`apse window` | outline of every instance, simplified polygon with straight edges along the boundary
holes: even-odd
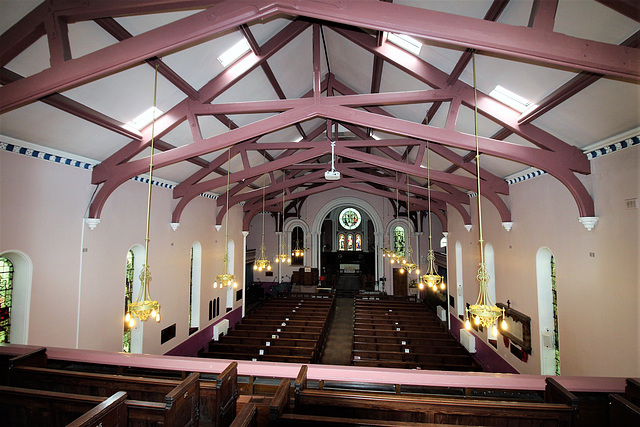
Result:
[[[388,41],[417,56],[419,55],[422,47],[422,43],[410,36],[401,34],[389,33],[387,37]]]
[[[226,67],[234,62],[250,50],[250,46],[245,38],[241,38],[243,39],[239,41],[217,58],[222,65]]]
[[[126,124],[136,129],[141,130],[163,114],[161,110],[156,107],[150,107],[150,108]]]
[[[534,106],[532,102],[510,91],[499,85],[498,85],[488,94],[493,98],[507,105],[521,113],[533,106]]]

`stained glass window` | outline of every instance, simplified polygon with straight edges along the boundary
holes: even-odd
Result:
[[[14,270],[12,262],[6,258],[0,256],[0,343],[10,343],[10,337],[11,315],[12,301],[13,275]]]
[[[393,233],[394,249],[395,253],[404,257],[405,253],[405,231],[404,227],[400,226],[396,226]]]
[[[190,272],[189,295],[189,327],[191,328],[193,325],[192,321],[193,303],[193,273],[194,253],[194,249],[192,245],[190,252]]]
[[[356,228],[360,225],[361,221],[361,215],[356,209],[352,208],[345,208],[339,215],[339,220],[342,227],[348,230],[352,230]]]
[[[345,235],[341,233],[338,238],[338,250],[340,251],[344,251],[346,247],[346,239]]]
[[[361,251],[362,249],[362,235],[358,233],[358,234],[355,235],[355,250],[357,251]]]
[[[558,377],[560,374],[560,364],[559,341],[559,336],[558,332],[559,328],[558,319],[558,309],[557,305],[558,303],[557,299],[556,268],[555,258],[551,255],[551,271],[552,287],[553,309],[554,330],[555,358],[555,367],[556,365],[555,373]]]
[[[130,249],[127,255],[126,266],[125,291],[124,311],[126,316],[128,310],[128,306],[132,301],[134,274],[134,253]],[[127,353],[131,353],[131,329],[126,321],[124,322],[123,341],[123,352]]]
[[[353,251],[354,247],[353,235],[352,234],[348,234],[347,239],[347,250],[352,251]]]

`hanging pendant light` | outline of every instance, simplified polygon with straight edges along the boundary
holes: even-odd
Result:
[[[238,284],[234,275],[228,273],[228,263],[229,259],[228,254],[228,220],[230,211],[229,206],[230,177],[230,161],[231,155],[229,146],[228,151],[227,177],[226,198],[226,208],[227,210],[225,214],[225,254],[223,258],[223,273],[217,276],[213,286],[215,288],[219,288],[230,287],[237,288]]]
[[[141,288],[135,301],[128,304],[125,320],[130,328],[134,328],[136,316],[141,321],[146,321],[150,316],[158,322],[160,322],[160,304],[151,298],[149,288],[150,281],[152,280],[148,259],[149,249],[149,238],[150,218],[152,185],[155,124],[155,115],[154,113],[152,123],[149,169],[149,180],[147,204],[145,247],[145,262],[139,277],[140,278]],[[155,112],[157,100],[157,76],[158,72],[156,64],[154,83],[154,90],[153,109]]]
[[[260,255],[258,259],[254,263],[253,269],[261,272],[264,270],[271,271],[271,265],[268,259],[266,258],[265,253],[264,235],[265,235],[265,223],[264,217],[266,213],[265,210],[265,197],[266,185],[263,186],[262,203],[262,235],[261,240]]]
[[[502,327],[504,331],[508,327],[504,319],[504,309],[496,306],[492,300],[488,288],[489,276],[486,269],[484,254],[484,243],[482,229],[480,170],[479,162],[480,158],[479,148],[478,125],[477,90],[476,78],[475,51],[472,56],[474,91],[474,109],[476,152],[477,195],[479,234],[480,260],[479,267],[476,278],[479,286],[479,291],[477,299],[475,303],[466,309],[466,314],[465,329],[471,329],[471,318],[476,325],[480,325],[484,327],[489,327],[497,323],[499,318],[503,317]]]
[[[291,258],[287,251],[286,246],[286,240],[284,234],[285,210],[285,195],[286,191],[284,187],[284,183],[287,175],[283,174],[283,180],[282,209],[282,227],[281,248],[280,253],[276,256],[275,261],[277,263],[283,263],[287,262],[287,263],[291,264]]]
[[[429,247],[427,259],[428,264],[426,273],[421,278],[420,289],[424,289],[424,285],[426,285],[435,292],[440,289],[445,290],[445,285],[442,280],[442,276],[438,275],[436,266],[435,265],[435,256],[432,247],[432,235],[431,212],[431,191],[430,168],[430,158],[429,143],[428,139],[426,143],[427,159],[427,182],[428,196],[429,234],[428,239]]]

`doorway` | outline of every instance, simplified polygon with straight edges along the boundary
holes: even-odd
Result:
[[[400,268],[393,268],[393,285],[394,295],[399,296],[408,296],[408,290],[407,273],[400,273]]]

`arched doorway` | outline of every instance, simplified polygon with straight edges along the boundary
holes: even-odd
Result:
[[[337,291],[349,293],[378,290],[378,283],[380,268],[379,250],[382,225],[381,220],[376,210],[368,203],[360,199],[348,197],[333,200],[320,209],[315,217],[312,229],[314,266],[318,266],[325,287],[331,287]]]

